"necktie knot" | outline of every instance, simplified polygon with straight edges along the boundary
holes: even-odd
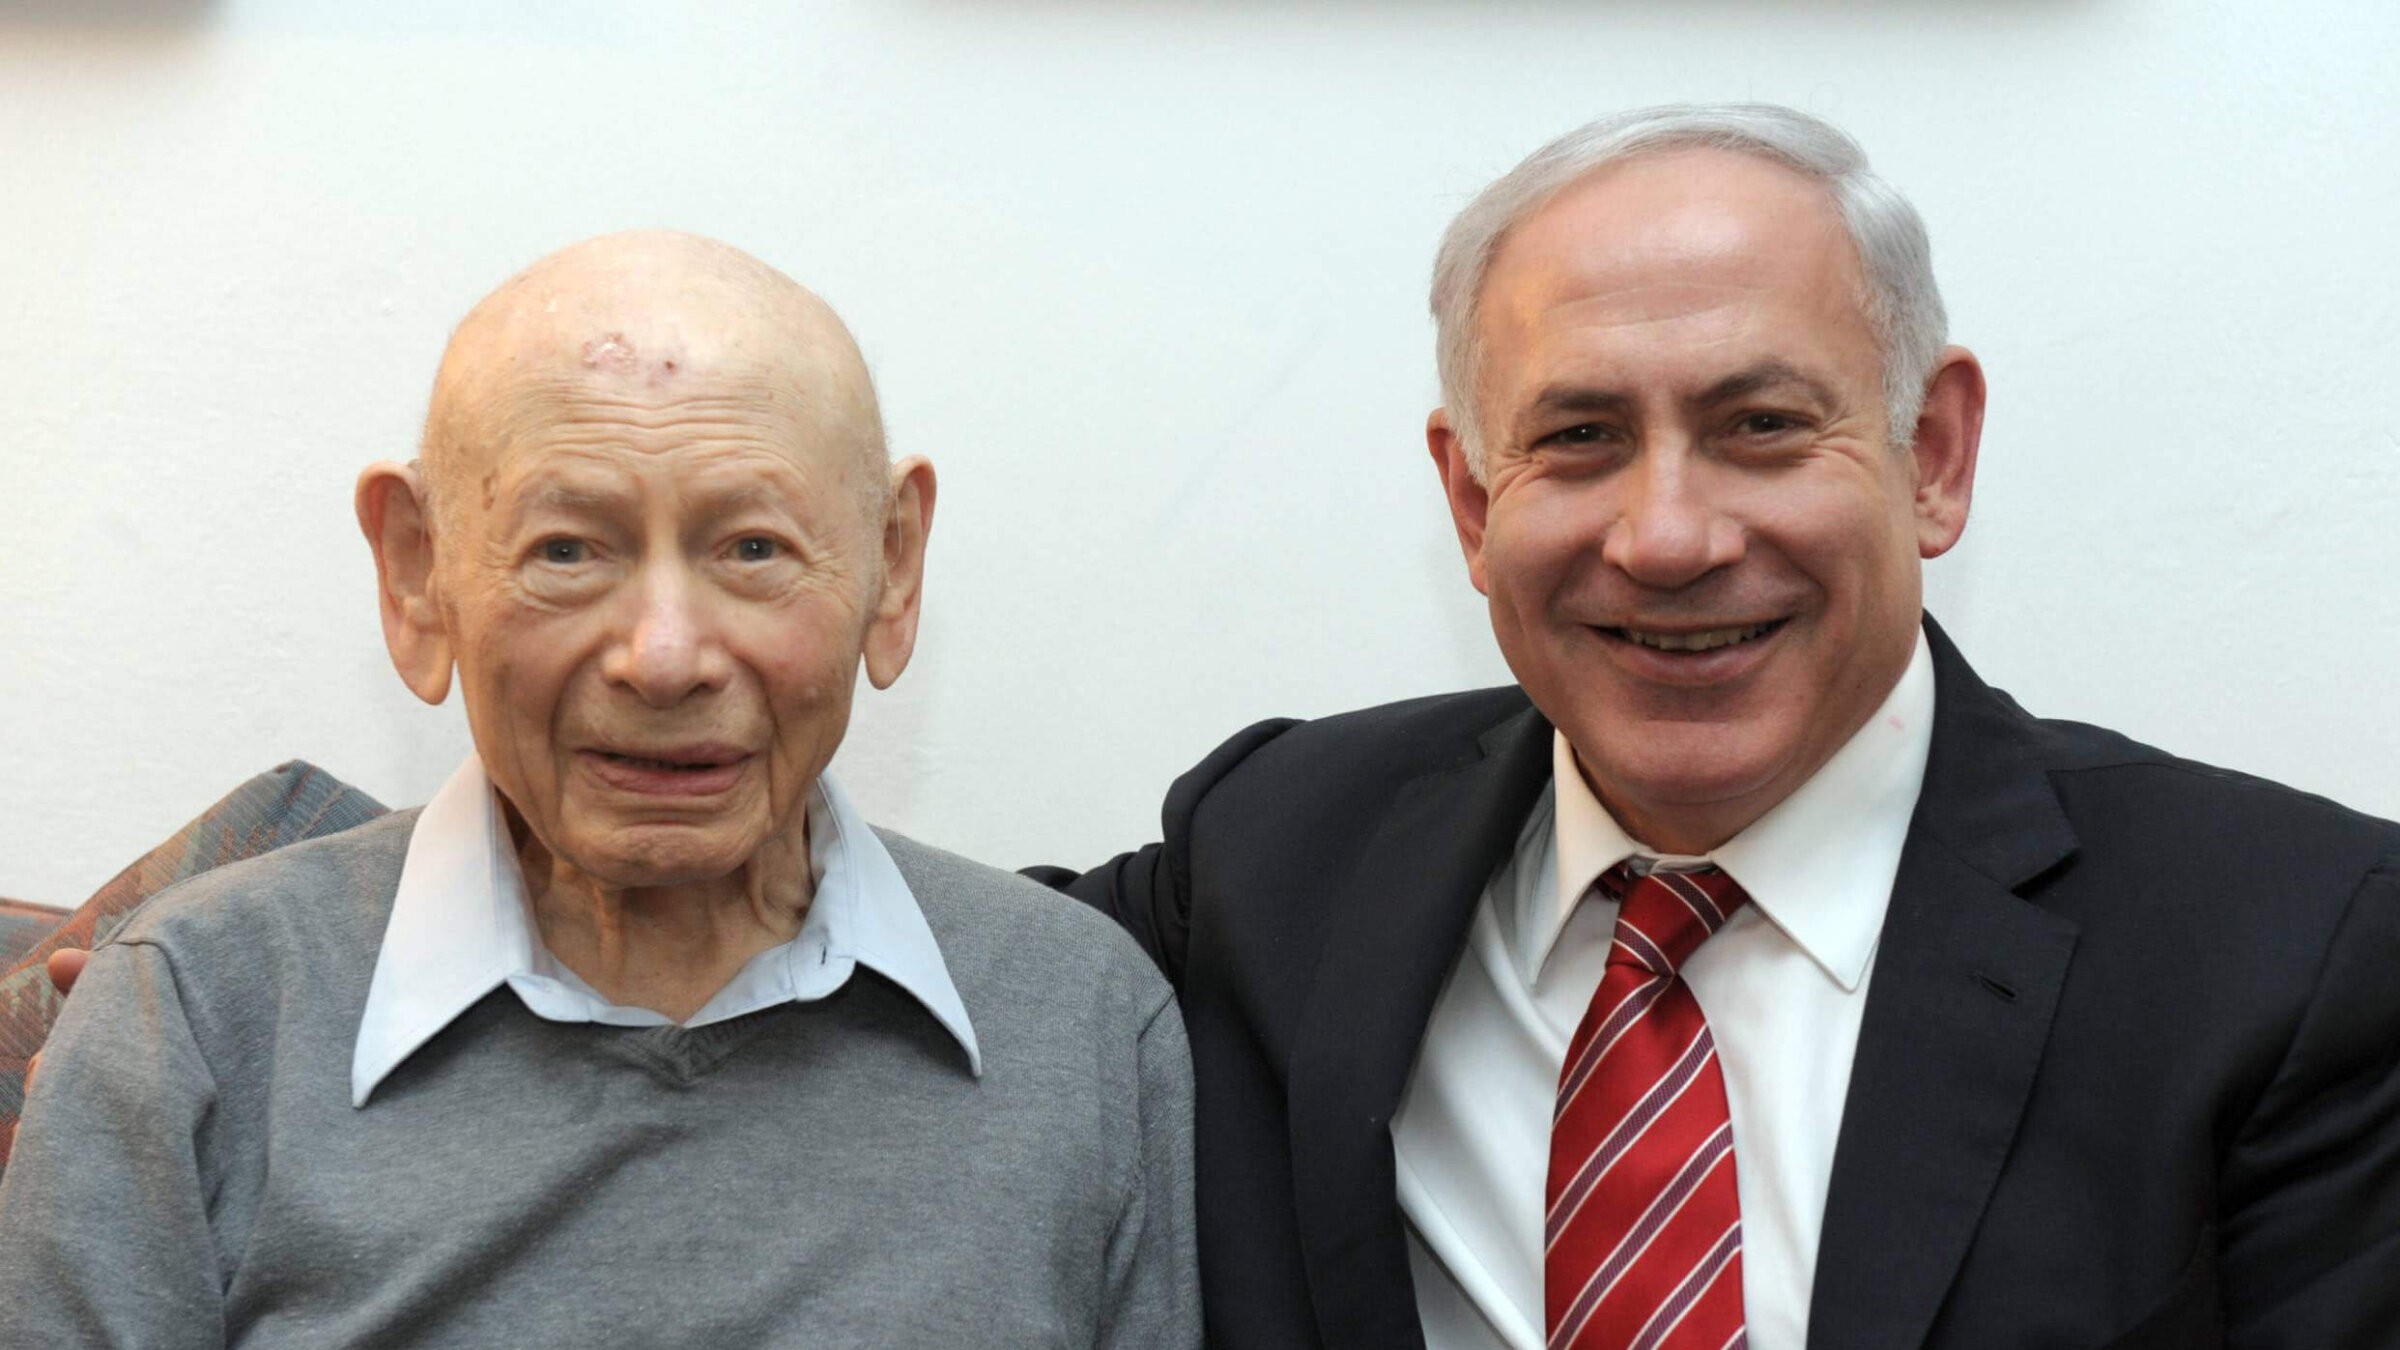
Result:
[[[1610,965],[1634,965],[1656,976],[1672,976],[1708,936],[1716,932],[1749,897],[1729,875],[1713,865],[1686,871],[1656,869],[1637,875],[1628,861],[1604,873],[1600,884],[1620,902]]]

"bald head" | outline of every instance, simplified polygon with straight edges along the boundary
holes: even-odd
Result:
[[[639,231],[600,236],[554,252],[508,280],[470,311],[445,349],[428,412],[422,451],[424,478],[437,520],[472,493],[488,499],[492,470],[511,444],[543,425],[564,405],[579,402],[663,406],[684,402],[772,413],[802,429],[823,453],[845,457],[841,471],[874,521],[886,508],[888,458],[879,411],[864,360],[840,318],[816,295],[755,257],[715,240],[671,231]]]
[[[858,674],[880,689],[899,677],[914,648],[936,477],[922,456],[887,464],[875,399],[857,347],[828,306],[788,278],[732,247],[686,235],[645,232],[596,238],[548,257],[502,285],[459,325],[439,368],[420,465],[374,463],[361,472],[353,507],[377,561],[379,609],[394,665],[418,697],[440,704],[458,683],[481,766],[551,860],[601,887],[807,886],[806,800],[843,736]]]

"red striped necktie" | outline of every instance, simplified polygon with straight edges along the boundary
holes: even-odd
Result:
[[[1554,1115],[1547,1187],[1545,1291],[1548,1350],[1741,1350],[1745,1346],[1740,1222],[1732,1132],[1723,1080],[1706,1018],[1678,969],[1748,898],[1732,879],[1716,868],[1635,876],[1621,863],[1596,884],[1621,903],[1605,974],[1566,1052]]]

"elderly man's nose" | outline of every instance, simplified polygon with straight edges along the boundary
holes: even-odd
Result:
[[[653,707],[670,707],[697,690],[720,686],[726,678],[728,658],[709,624],[702,599],[678,577],[652,577],[643,588],[630,625],[607,659],[603,673],[628,687]]]
[[[1724,512],[1705,479],[1684,456],[1652,456],[1627,477],[1622,512],[1612,526],[1603,549],[1603,559],[1646,587],[1669,589],[1686,585],[1740,558],[1744,535],[1739,523]]]

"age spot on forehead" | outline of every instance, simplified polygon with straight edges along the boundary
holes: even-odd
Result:
[[[622,332],[611,331],[584,343],[580,352],[580,364],[586,369],[621,376],[640,376],[653,388],[673,380],[684,363],[672,350],[645,358]]]
[[[584,367],[621,372],[631,369],[637,358],[635,350],[622,333],[611,332],[586,342],[581,349],[581,363]]]

